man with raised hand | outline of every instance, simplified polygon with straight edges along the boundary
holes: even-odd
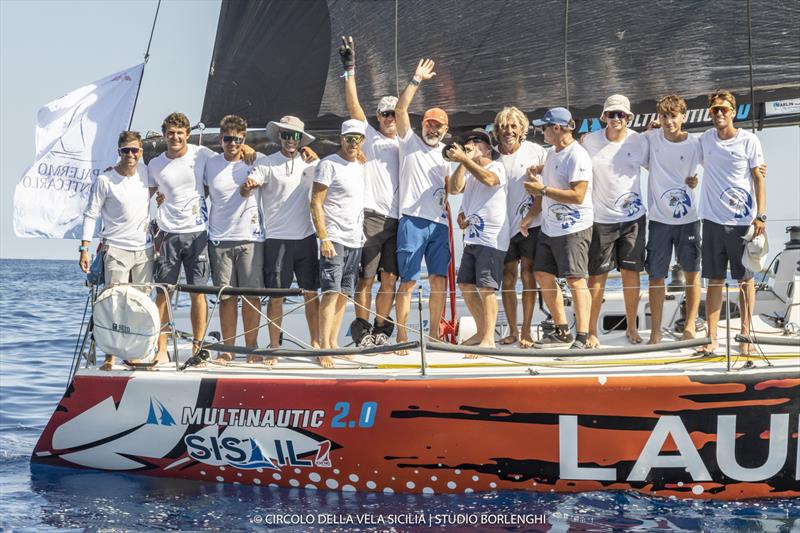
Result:
[[[543,127],[545,141],[554,148],[549,152],[541,176],[534,167],[528,170],[529,178],[524,185],[528,192],[542,197],[542,228],[536,251],[535,275],[547,307],[555,322],[555,331],[546,335],[534,344],[534,348],[585,348],[588,336],[590,300],[586,279],[588,275],[589,247],[592,236],[593,209],[592,204],[592,173],[591,158],[583,147],[572,137],[575,124],[568,109],[559,107],[548,110],[542,120],[534,120],[534,125]],[[570,333],[561,292],[555,277],[565,278],[572,294],[576,325],[576,337]],[[520,230],[525,234],[535,214],[532,209],[520,223]]]
[[[213,285],[220,286],[263,288],[263,246],[264,236],[257,195],[243,197],[238,191],[246,180],[251,168],[242,159],[242,150],[246,137],[247,123],[242,117],[227,114],[220,122],[220,137],[223,153],[210,158],[205,166],[204,181],[211,204],[208,224],[209,256]],[[256,348],[261,310],[260,298],[256,296],[243,297],[241,314],[246,347]],[[219,317],[223,344],[236,344],[238,297],[222,294],[219,306]],[[226,362],[234,359],[231,353],[221,353],[217,360]],[[250,356],[248,362],[255,360]]]
[[[638,306],[640,295],[640,273],[644,269],[646,221],[644,203],[642,199],[640,178],[641,168],[645,155],[646,145],[637,133],[627,127],[632,115],[628,98],[622,95],[611,95],[604,103],[601,120],[607,124],[604,129],[584,135],[581,143],[592,158],[593,183],[592,196],[594,211],[594,227],[589,254],[589,285],[592,303],[587,348],[598,348],[598,325],[608,273],[615,268],[620,269],[627,326],[626,335],[630,343],[642,343],[637,327]]]
[[[696,187],[698,183],[697,170],[702,161],[702,150],[698,139],[682,129],[687,120],[687,106],[685,100],[676,94],[668,94],[657,102],[657,129],[652,129],[644,133],[646,144],[645,167],[649,169],[648,182],[648,213],[649,217],[645,267],[649,277],[649,301],[651,313],[651,331],[648,345],[661,343],[661,327],[666,290],[665,286],[673,251],[684,273],[686,282],[685,291],[686,315],[683,339],[693,339],[701,295],[700,278],[701,224],[699,220]]]
[[[339,151],[323,159],[317,167],[314,179],[311,202],[312,217],[320,243],[320,274],[322,294],[320,309],[320,323],[321,349],[338,349],[338,336],[348,298],[352,297],[357,282],[361,251],[364,241],[363,225],[364,171],[365,157],[360,148],[365,139],[365,126],[362,121],[350,119],[342,124]],[[323,367],[331,368],[335,365],[331,356],[321,356],[318,360]]]
[[[103,264],[106,286],[121,283],[145,284],[153,282],[153,254],[149,228],[149,212],[150,194],[146,168],[139,165],[143,150],[140,133],[133,131],[123,131],[118,138],[119,162],[110,170],[98,176],[93,185],[83,220],[82,240],[79,248],[81,269],[86,273],[90,271],[89,246],[94,234],[97,218],[101,217],[103,221],[101,237],[105,253]],[[111,370],[114,362],[114,355],[107,355],[100,370]],[[160,357],[157,362],[166,362],[166,357]]]
[[[713,353],[718,346],[717,334],[727,269],[730,264],[730,275],[739,282],[739,300],[742,335],[749,335],[755,295],[752,273],[741,262],[746,243],[745,237],[752,226],[751,239],[764,233],[766,218],[766,195],[764,157],[760,141],[754,134],[733,125],[736,109],[735,97],[730,92],[721,90],[708,95],[709,112],[714,127],[706,131],[700,136],[704,165],[703,185],[701,189],[700,216],[703,221],[702,277],[709,279],[706,300],[708,332],[712,342],[701,349],[702,353]],[[751,352],[751,344],[741,343],[739,347],[741,353],[748,356]]]
[[[399,213],[398,178],[399,172],[399,150],[395,117],[396,96],[385,96],[379,101],[375,115],[378,125],[377,130],[370,125],[358,99],[355,77],[355,49],[353,37],[342,37],[343,43],[339,50],[344,69],[345,97],[348,112],[351,118],[365,123],[366,138],[361,148],[367,160],[365,167],[364,232],[366,238],[361,255],[360,275],[355,300],[356,321],[351,326],[354,341],[362,346],[387,344],[393,329],[393,323],[388,321],[394,299],[398,275],[397,256],[397,236]],[[381,281],[375,304],[375,319],[373,325],[368,322],[376,273]]]
[[[444,310],[446,278],[450,261],[450,249],[447,217],[445,206],[447,201],[445,179],[449,169],[441,154],[443,146],[441,142],[448,130],[448,116],[441,108],[430,108],[424,113],[422,121],[422,136],[415,134],[411,127],[408,109],[421,83],[435,76],[433,59],[421,59],[412,78],[400,97],[395,108],[396,121],[400,150],[400,219],[397,241],[397,258],[401,283],[396,298],[398,326],[397,343],[408,341],[407,321],[413,289],[420,278],[422,260],[425,259],[430,288],[429,303],[429,336],[438,340],[438,327]],[[397,353],[405,356],[408,350],[402,350]]]
[[[311,217],[309,201],[318,157],[308,146],[315,138],[304,131],[304,124],[298,117],[284,116],[278,122],[270,121],[266,128],[266,135],[269,140],[279,145],[280,151],[258,159],[240,190],[243,196],[249,196],[253,190],[259,190],[265,229],[264,258],[264,283],[267,288],[288,289],[294,280],[303,291],[305,303],[304,309],[312,348],[318,348],[320,344],[319,325],[319,304],[317,291],[319,287],[319,269],[318,248]],[[270,348],[279,348],[283,310],[283,297],[270,297],[267,309],[269,325]],[[268,358],[266,364],[274,364],[276,358]]]
[[[502,301],[509,328],[509,335],[499,341],[505,346],[519,341],[520,348],[529,348],[534,344],[530,333],[536,298],[536,283],[534,273],[535,251],[541,228],[541,197],[534,197],[524,189],[524,185],[529,167],[538,167],[544,163],[546,152],[540,145],[526,140],[529,124],[527,116],[516,107],[506,106],[494,118],[492,133],[497,142],[498,160],[504,167],[507,179],[507,216],[510,241],[504,263],[502,287]],[[516,287],[519,272],[522,279],[523,291],[522,298],[523,316],[521,333],[517,327],[517,300]],[[526,236],[520,230],[520,222],[532,209],[534,213]]]
[[[469,346],[495,347],[494,336],[498,308],[496,294],[502,283],[503,265],[509,242],[508,220],[506,216],[506,191],[507,181],[503,165],[491,159],[491,140],[487,132],[481,129],[469,131],[463,138],[463,149],[455,143],[447,152],[448,160],[459,164],[447,180],[449,194],[464,194],[462,209],[466,228],[465,245],[457,279],[463,298],[476,323],[477,333],[462,343]],[[478,357],[473,355],[467,355],[468,359]]]

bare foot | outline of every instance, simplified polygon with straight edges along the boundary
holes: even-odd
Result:
[[[155,359],[157,363],[165,363],[169,362],[168,352],[166,350],[157,352],[156,357]]]
[[[396,344],[400,344],[408,342],[407,335],[406,331],[399,330],[396,337]],[[407,349],[400,349],[394,351],[395,354],[401,356],[406,356],[410,354],[410,351]]]
[[[272,367],[276,365],[279,358],[275,357],[267,357],[263,359],[263,363],[265,366]]]
[[[695,338],[695,332],[691,330],[685,329],[682,335],[682,340],[691,340]]]
[[[534,343],[533,339],[528,335],[523,335],[519,342],[519,346],[521,349],[525,349],[532,348]]]
[[[637,330],[629,330],[626,332],[626,336],[631,344],[638,344],[642,342],[642,339]]]
[[[263,358],[262,356],[252,355],[248,355],[246,361],[249,364],[259,364],[263,362]]]
[[[477,359],[481,357],[480,355],[474,354],[467,354],[463,357],[466,359]]]
[[[104,371],[109,371],[113,370],[113,360],[108,360],[107,358],[99,368],[99,370]]]
[[[234,356],[231,354],[226,352],[224,353],[220,353],[216,359],[214,359],[214,362],[221,365],[226,365],[234,360]]]
[[[753,354],[753,351],[752,344],[748,343],[739,343],[738,348],[740,354],[745,356],[749,356]]]
[[[480,336],[476,333],[476,334],[463,341],[462,341],[461,345],[466,346],[475,346],[479,344],[481,340]]]
[[[717,342],[713,342],[702,346],[697,349],[695,353],[698,355],[710,355],[714,354],[717,349],[719,348],[719,344]]]
[[[510,345],[515,343],[518,341],[518,337],[516,333],[512,333],[505,337],[498,342],[502,345]],[[522,347],[522,343],[520,343],[521,348]]]
[[[324,368],[334,368],[335,366],[335,362],[333,358],[329,356],[322,356],[317,358],[320,365]]]
[[[662,339],[662,335],[660,331],[651,331],[650,337],[647,343],[649,345],[653,345],[658,344],[660,343]]]
[[[587,337],[586,347],[587,349],[594,348],[599,348],[600,346],[599,340],[595,334],[589,334]]]
[[[483,342],[479,345],[479,347],[484,348],[495,348],[495,344],[493,342],[489,343]],[[466,359],[477,359],[481,357],[480,355],[474,354],[467,354],[463,357]]]

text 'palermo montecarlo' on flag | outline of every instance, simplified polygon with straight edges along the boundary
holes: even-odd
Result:
[[[128,127],[144,65],[140,64],[77,89],[39,109],[36,128],[36,161],[24,174],[16,187],[14,198],[14,230],[18,237],[80,239],[83,216],[95,178],[105,169],[117,162],[117,142],[119,134]]]

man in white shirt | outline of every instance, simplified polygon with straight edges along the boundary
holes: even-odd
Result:
[[[543,127],[545,141],[554,147],[547,155],[541,176],[531,167],[525,187],[529,193],[542,196],[542,228],[536,252],[535,274],[546,305],[555,323],[555,331],[546,335],[534,344],[534,348],[585,348],[588,336],[590,300],[586,279],[588,275],[589,247],[592,236],[593,211],[592,200],[592,175],[591,158],[583,147],[573,138],[574,121],[567,108],[551,108],[541,120],[535,120],[534,125]],[[565,278],[572,294],[576,325],[576,337],[570,333],[561,292],[555,277]],[[520,229],[525,235],[536,213],[532,209],[520,223]]]
[[[263,288],[263,245],[264,235],[258,202],[258,195],[243,197],[239,192],[240,187],[246,180],[251,167],[242,160],[242,148],[246,138],[247,122],[237,115],[227,115],[220,121],[220,136],[223,153],[211,157],[205,165],[204,182],[211,204],[208,224],[209,256],[213,285],[220,286]],[[219,316],[223,344],[236,344],[238,297],[223,294],[219,306]],[[260,316],[260,298],[256,296],[243,297],[242,316],[245,346],[256,348]],[[217,361],[231,361],[234,357],[229,353],[221,353]],[[248,362],[257,362],[254,358],[250,356]]]
[[[648,234],[645,266],[649,276],[649,301],[651,313],[651,332],[648,344],[658,344],[661,340],[662,314],[666,291],[665,283],[674,249],[678,263],[684,272],[686,312],[683,340],[694,338],[701,291],[700,280],[701,226],[698,214],[698,202],[696,188],[698,183],[697,170],[702,161],[702,151],[698,137],[690,134],[682,129],[687,120],[687,105],[683,98],[675,94],[670,94],[661,98],[657,104],[658,118],[652,129],[643,134],[647,146],[645,166],[649,170],[648,181]]]
[[[491,159],[491,139],[486,131],[476,128],[463,136],[463,149],[455,143],[447,152],[448,160],[459,164],[446,180],[449,194],[464,194],[462,209],[466,223],[465,246],[457,279],[463,298],[478,328],[475,335],[462,343],[469,346],[495,347],[494,334],[498,308],[496,294],[502,283],[504,261],[509,241],[508,220],[506,216],[506,193],[507,181],[503,164]],[[467,355],[468,359],[478,357],[473,355]]]
[[[420,277],[422,260],[425,259],[430,288],[429,303],[429,336],[435,339],[439,339],[439,324],[444,310],[446,277],[451,259],[446,205],[447,201],[445,177],[450,170],[441,153],[443,146],[441,142],[448,131],[448,115],[441,108],[430,108],[424,113],[422,121],[422,136],[415,134],[411,127],[408,109],[420,84],[434,76],[434,60],[421,59],[412,78],[400,97],[395,108],[397,129],[400,145],[400,218],[397,241],[397,259],[401,282],[396,298],[398,330],[396,339],[399,344],[408,340],[407,322],[412,293]],[[408,355],[408,350],[400,350],[399,355]]]
[[[714,127],[699,136],[703,153],[704,175],[701,190],[700,216],[703,221],[702,277],[709,279],[706,301],[708,332],[712,342],[699,351],[712,354],[718,346],[717,333],[727,269],[730,264],[730,276],[739,281],[739,300],[742,335],[749,335],[755,295],[752,272],[743,267],[742,257],[746,243],[744,237],[752,225],[754,237],[764,233],[766,218],[766,197],[764,157],[760,141],[753,133],[734,127],[733,122],[736,112],[736,100],[729,91],[716,91],[708,96],[709,113]],[[743,355],[751,354],[751,344],[743,343],[738,346]]]
[[[321,347],[325,349],[338,349],[338,335],[348,297],[352,297],[357,281],[362,247],[364,242],[363,223],[364,188],[364,169],[365,157],[360,148],[365,139],[365,122],[351,119],[342,123],[339,151],[323,159],[317,166],[312,193],[311,206],[312,219],[320,242],[320,275],[322,294],[320,306],[320,325]],[[334,362],[330,356],[319,357],[320,364],[326,368],[333,368]]]
[[[617,267],[621,274],[627,326],[626,336],[631,343],[643,342],[637,330],[637,321],[640,286],[640,272],[644,269],[646,224],[645,207],[641,192],[640,176],[646,145],[636,132],[628,129],[627,125],[632,116],[628,98],[622,95],[611,95],[604,103],[601,119],[607,126],[603,129],[585,135],[580,142],[592,158],[593,186],[594,227],[589,254],[589,286],[592,300],[589,333],[587,348],[595,348],[599,346],[597,327],[602,306],[605,286],[610,271]]]
[[[360,278],[356,292],[356,319],[351,326],[354,341],[362,346],[387,344],[393,330],[393,323],[388,320],[394,300],[398,275],[397,256],[397,233],[399,220],[399,149],[395,116],[396,96],[385,96],[379,101],[375,116],[378,126],[377,130],[370,125],[358,99],[355,77],[355,48],[352,36],[343,37],[343,44],[339,50],[344,69],[345,99],[350,118],[364,122],[366,126],[366,138],[361,148],[367,159],[365,169],[364,230],[366,241],[362,249]],[[376,273],[381,281],[375,301],[375,319],[373,325],[368,322]]]
[[[534,197],[524,189],[528,168],[543,166],[547,152],[540,145],[526,140],[529,124],[527,116],[516,107],[508,106],[499,111],[494,120],[492,133],[497,141],[498,160],[504,167],[507,179],[507,214],[510,242],[504,262],[502,300],[510,335],[500,340],[500,344],[507,345],[519,341],[520,348],[532,347],[531,326],[536,298],[536,283],[534,273],[535,251],[541,228],[541,196]],[[517,324],[517,300],[516,287],[519,272],[521,276],[523,289],[522,299],[523,315],[521,333]],[[527,235],[523,235],[519,228],[520,222],[532,209],[534,213]]]
[[[81,269],[86,273],[90,271],[89,245],[93,237],[98,216],[103,219],[102,242],[105,253],[103,261],[105,283],[109,286],[120,283],[144,284],[153,282],[153,257],[151,237],[149,231],[149,206],[151,194],[148,187],[147,168],[139,165],[143,150],[140,133],[132,131],[125,131],[120,134],[118,141],[120,160],[113,169],[98,176],[93,185],[83,221],[82,241],[79,248]],[[111,370],[114,362],[113,355],[107,355],[100,370]],[[166,358],[160,358],[158,362],[166,362]]]
[[[241,189],[242,196],[249,196],[254,189],[259,192],[265,231],[264,254],[264,283],[267,288],[288,289],[295,280],[303,291],[305,303],[304,309],[312,348],[318,348],[320,344],[319,327],[319,305],[317,294],[319,287],[319,269],[318,248],[309,206],[317,156],[308,146],[315,138],[304,131],[304,124],[298,117],[284,116],[278,122],[270,121],[266,128],[267,138],[281,147],[279,151],[258,159]],[[267,309],[269,324],[270,348],[279,348],[283,310],[283,298],[270,297]],[[267,359],[268,364],[274,363],[274,359]]]

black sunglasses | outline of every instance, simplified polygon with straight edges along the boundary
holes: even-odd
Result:
[[[142,149],[141,148],[133,147],[123,147],[118,149],[119,153],[125,155],[129,154],[138,155]]]
[[[228,143],[241,144],[244,142],[244,138],[240,136],[226,135],[222,137],[222,139],[224,143]]]
[[[300,141],[302,137],[302,133],[294,131],[281,131],[279,135],[281,140],[291,140]]]
[[[384,111],[380,112],[380,116],[384,118],[393,117],[395,116],[395,111],[388,110],[390,111]]]

